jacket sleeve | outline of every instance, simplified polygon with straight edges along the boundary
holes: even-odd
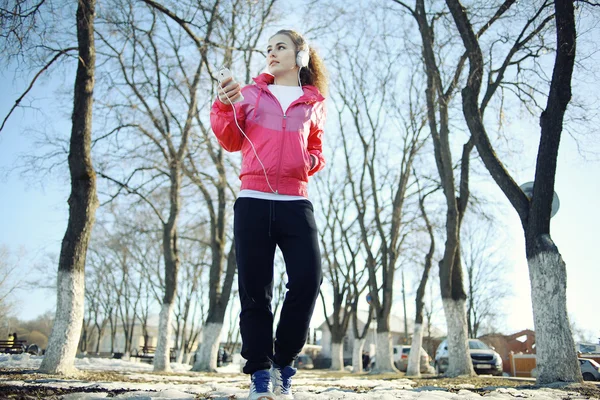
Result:
[[[238,123],[243,131],[245,128],[245,114],[241,106],[242,103],[237,103],[233,105],[222,103],[220,100],[216,99],[212,106],[210,114],[210,120],[212,129],[218,141],[223,148],[229,152],[233,152],[241,150],[244,137],[238,128],[235,122],[234,111],[235,106],[235,114]]]
[[[322,141],[323,131],[326,119],[327,110],[324,102],[320,102],[314,109],[315,117],[311,125],[311,130],[308,137],[307,149],[312,159],[315,159],[315,164],[313,168],[309,170],[308,175],[310,176],[323,169],[326,163],[322,153]]]

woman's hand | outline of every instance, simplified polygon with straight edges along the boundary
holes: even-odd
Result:
[[[232,77],[223,80],[219,85],[218,92],[218,98],[222,103],[227,104],[231,104],[239,99],[241,91],[241,87],[239,83],[235,82]]]

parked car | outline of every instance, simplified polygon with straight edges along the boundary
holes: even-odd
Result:
[[[309,355],[305,354],[299,354],[295,362],[295,367],[299,369],[313,369],[314,367],[313,361],[311,357]]]
[[[411,346],[407,345],[393,345],[393,355],[392,359],[396,368],[403,372],[407,372],[408,358],[410,352]],[[423,373],[428,373],[430,365],[429,364],[431,359],[427,352],[421,347],[420,372]],[[372,369],[376,367],[376,355],[372,355],[374,356],[370,357],[369,369]]]
[[[590,359],[582,358],[578,358],[583,379],[586,381],[600,381],[600,364],[594,360]],[[537,368],[533,368],[531,371],[531,376],[536,379],[538,375]]]
[[[600,364],[594,360],[590,359],[582,358],[578,358],[583,378],[586,381],[600,381]]]
[[[501,376],[503,373],[502,359],[498,353],[481,341],[477,339],[469,339],[468,341],[470,354],[475,372],[479,374],[488,374]],[[444,340],[438,347],[435,357],[435,368],[437,373],[441,374],[445,373],[448,367],[448,353],[447,340]]]
[[[393,358],[396,368],[403,372],[407,371],[408,362],[411,346],[407,345],[397,346],[393,347]],[[426,351],[421,347],[420,356],[420,372],[423,373],[428,372],[428,368],[430,360],[430,357]]]

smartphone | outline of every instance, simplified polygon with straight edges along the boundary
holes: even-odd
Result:
[[[232,75],[231,71],[227,68],[223,68],[217,72],[217,78],[219,82],[220,83],[226,79],[232,77]],[[240,93],[238,99],[237,99],[231,103],[236,103],[241,101],[245,99],[244,98],[241,92]]]

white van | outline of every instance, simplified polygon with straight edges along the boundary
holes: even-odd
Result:
[[[410,345],[393,345],[393,355],[392,359],[395,366],[402,372],[406,372],[408,363],[408,357],[410,353],[411,347]],[[420,372],[423,373],[429,373],[431,359],[427,352],[421,347]],[[374,355],[370,360],[369,368],[372,369],[376,366],[376,358]]]

